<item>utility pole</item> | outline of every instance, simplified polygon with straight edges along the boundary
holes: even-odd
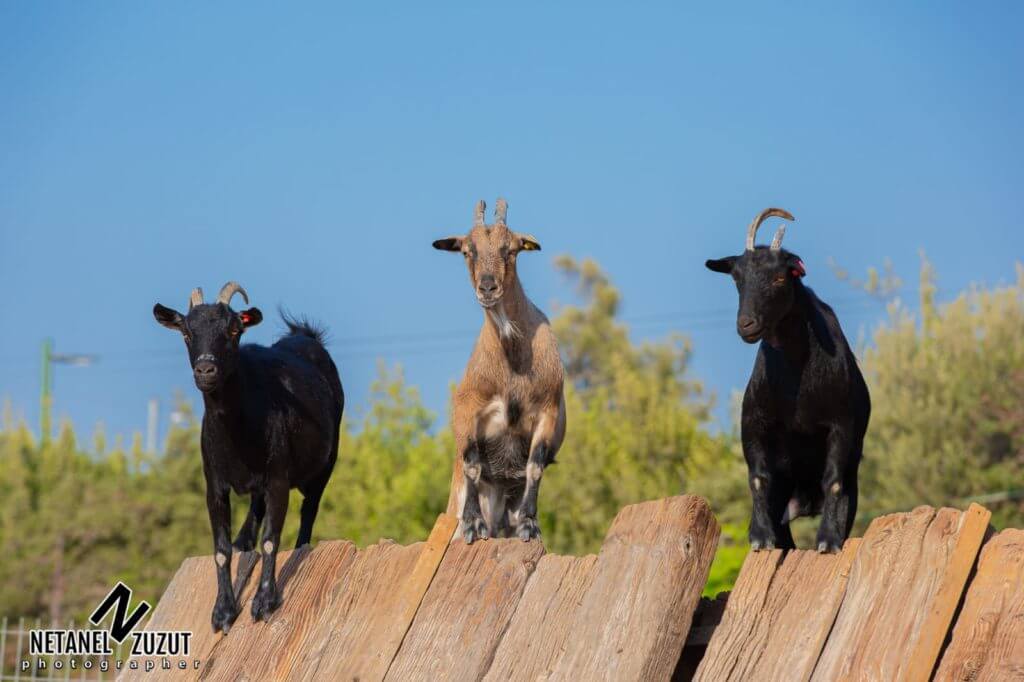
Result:
[[[53,385],[53,377],[52,364],[61,364],[84,367],[92,365],[99,360],[98,356],[85,354],[59,354],[54,352],[52,338],[45,338],[42,344],[41,367],[40,443],[44,445],[49,441],[51,434],[52,397]]]
[[[51,431],[50,417],[51,413],[52,389],[51,362],[53,341],[48,338],[43,341],[42,348],[41,371],[40,435],[40,441],[43,446],[48,442]]]
[[[147,434],[146,443],[146,449],[149,454],[155,454],[157,450],[158,409],[159,410],[158,400],[155,398],[151,398],[148,404]]]

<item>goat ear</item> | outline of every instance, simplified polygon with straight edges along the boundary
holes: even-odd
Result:
[[[254,307],[239,312],[239,317],[244,328],[247,328],[258,325],[263,319],[263,314],[258,308]]]
[[[158,303],[154,305],[153,314],[158,323],[170,329],[180,331],[182,326],[183,318],[181,314]]]
[[[457,252],[462,250],[464,241],[464,237],[460,237],[456,236],[437,240],[433,242],[433,247],[439,250]]]
[[[706,260],[705,265],[709,270],[716,272],[728,274],[732,272],[735,263],[738,257],[736,255],[724,258],[711,260]]]
[[[517,238],[519,242],[519,251],[537,251],[541,250],[541,245],[533,235],[516,233]]]

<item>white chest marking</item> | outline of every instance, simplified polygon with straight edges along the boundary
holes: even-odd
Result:
[[[519,336],[519,330],[515,323],[510,319],[504,310],[503,306],[499,303],[498,305],[487,309],[487,313],[495,324],[499,331],[501,337],[507,339],[513,338]]]

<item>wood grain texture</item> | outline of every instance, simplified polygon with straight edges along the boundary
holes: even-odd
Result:
[[[878,517],[868,528],[855,558],[842,604],[812,677],[816,680],[909,680],[912,671],[909,664],[923,632],[927,632],[937,597],[941,598],[941,589],[953,581],[949,574],[957,570],[954,556],[965,515],[957,510],[920,507],[911,512]]]
[[[727,677],[705,679],[757,680],[768,682],[804,681],[810,679],[843,599],[852,564],[861,541],[856,539],[847,540],[840,554],[820,554],[814,551],[789,551],[775,572],[762,608],[749,632],[741,654]]]
[[[345,585],[340,587],[325,612],[318,627],[303,645],[304,657],[302,665],[294,667],[288,678],[295,680],[318,679],[358,679],[362,681],[382,680],[397,653],[446,550],[457,523],[453,516],[440,515],[427,541],[404,547],[391,543],[381,543],[361,551]]]
[[[313,550],[307,546],[289,553],[281,552],[278,556],[278,586],[284,599],[282,605],[265,622],[253,622],[248,607],[252,595],[248,596],[247,603],[230,634],[215,646],[208,660],[204,662],[200,679],[213,681],[282,679],[302,658],[301,644],[307,632],[317,627],[332,590],[355,559],[356,551],[352,543],[340,541],[320,542]],[[254,594],[257,580],[253,580],[250,588]]]
[[[401,609],[400,622],[404,624],[401,630],[401,635],[396,641],[390,642],[388,648],[392,650],[391,657],[392,660],[413,621],[415,616],[445,554],[458,526],[458,518],[451,514],[445,513],[438,516],[430,535],[425,543],[410,574],[402,583],[398,596],[398,605]]]
[[[718,542],[719,528],[705,500],[691,496],[676,497],[628,506],[619,512],[608,533],[593,570],[592,581],[577,612],[565,652],[555,666],[549,678],[564,680],[670,680],[678,661]]]
[[[959,530],[951,559],[947,566],[937,592],[933,597],[925,622],[922,626],[907,666],[905,680],[925,680],[930,679],[938,661],[942,646],[950,629],[955,611],[964,593],[967,582],[989,528],[991,512],[977,504],[971,504],[961,517]]]
[[[542,544],[511,539],[499,540],[492,539],[468,545],[460,541],[451,542],[400,649],[385,679],[404,682],[417,679],[480,680],[488,669],[499,641],[511,619],[527,581],[544,552]]]
[[[957,618],[951,641],[942,658],[934,680],[946,682],[1024,680],[1024,530],[1010,529],[998,533],[986,543],[980,557],[977,571],[971,582],[964,604]]]
[[[535,571],[529,580],[509,626],[499,645],[485,680],[533,680],[553,666],[562,654],[567,641],[573,634],[572,628],[576,612],[591,583],[596,555],[580,557],[545,555],[540,560]]]
[[[735,679],[731,675],[739,660],[748,650],[748,639],[761,614],[774,576],[783,558],[783,550],[750,552],[744,562],[736,582],[730,593],[721,621],[716,628],[695,676],[696,680],[720,680]]]
[[[153,680],[197,680],[200,673],[190,666],[195,659],[205,663],[214,646],[226,635],[213,632],[210,617],[217,594],[216,568],[212,555],[186,558],[169,583],[145,628],[152,631],[165,630],[192,631],[191,650],[188,661],[189,671],[182,671],[177,669],[161,670],[159,661],[155,661],[155,669],[149,672],[144,671],[147,658],[135,659],[139,666],[138,670],[125,669],[118,677],[118,681]],[[234,592],[240,603],[258,559],[256,552],[236,553],[233,557]],[[178,659],[171,659],[172,664],[176,664]],[[243,611],[238,619],[246,617]]]
[[[445,513],[450,516],[458,518],[460,511],[458,507],[458,498],[464,484],[464,473],[462,457],[458,454],[453,460],[453,471],[450,484],[449,496]]]
[[[377,647],[376,639],[387,640],[392,623],[401,619],[402,609],[395,599],[399,592],[398,588],[411,572],[422,550],[423,543],[403,547],[391,542],[381,542],[360,551],[343,581],[337,583],[316,627],[311,630],[302,644],[301,661],[288,672],[287,679],[298,680],[321,679],[346,679],[381,680],[394,653]]]
[[[847,540],[840,554],[820,554],[815,551],[790,551],[777,573],[765,607],[765,613],[774,616],[762,624],[757,638],[764,641],[764,654],[751,663],[748,679],[784,682],[810,679],[844,597],[852,566],[860,546],[861,538]],[[787,652],[785,656],[778,656],[773,652]]]

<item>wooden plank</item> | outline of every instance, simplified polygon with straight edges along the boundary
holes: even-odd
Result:
[[[479,680],[487,671],[500,638],[510,622],[528,578],[544,552],[542,544],[511,539],[499,540],[492,539],[467,545],[459,540],[451,543],[385,679],[403,681],[415,679]]]
[[[355,678],[370,680],[382,678],[384,672],[365,678],[365,671],[371,668],[375,652],[373,639],[382,629],[381,623],[398,614],[391,597],[398,593],[397,586],[409,575],[421,552],[423,543],[407,546],[398,545],[392,542],[382,542],[361,550],[344,578],[337,583],[318,623],[301,644],[302,658],[288,673],[287,678],[294,680]]]
[[[159,660],[152,660],[155,669],[146,673],[145,664],[152,659],[143,658],[131,659],[138,665],[137,669],[125,668],[118,677],[118,681],[151,680],[181,680],[198,679],[199,672],[192,667],[194,661],[205,662],[215,646],[226,635],[213,632],[210,617],[217,594],[216,570],[213,555],[186,558],[165,589],[146,626],[145,630],[180,630],[192,632],[190,657],[186,660],[188,671],[180,671],[176,666],[181,659],[170,659],[173,667],[169,670],[162,670]],[[237,599],[241,602],[253,571],[258,564],[256,552],[237,553],[233,556],[234,590]],[[245,612],[240,612],[239,619],[245,618]]]
[[[963,606],[957,618],[951,641],[944,654],[935,677],[936,682],[989,682],[1024,678],[1024,530],[1010,529],[1001,532],[989,540],[982,551],[976,574],[972,580]]]
[[[752,679],[774,680],[780,682],[792,680],[809,680],[832,627],[844,597],[853,562],[861,544],[861,538],[847,540],[841,553],[825,555],[812,551],[790,552],[777,575],[778,585],[774,586],[768,602],[769,612],[778,615],[773,623],[769,623],[764,650],[766,654],[758,659],[751,670]],[[815,608],[808,611],[805,595],[815,595]],[[778,657],[770,653],[780,651],[792,652],[788,657]]]
[[[905,680],[929,680],[936,666],[943,644],[950,629],[954,615],[989,527],[991,512],[975,502],[961,515],[959,531],[951,560],[947,567],[937,592],[933,597],[926,621],[922,626],[908,664]]]
[[[678,496],[662,500],[627,506],[617,516],[608,533],[593,570],[592,582],[578,610],[565,651],[551,673],[551,679],[574,680],[666,680],[671,677],[679,659],[719,538],[719,527],[706,501],[695,496]]]
[[[580,557],[545,555],[540,559],[536,570],[530,578],[506,633],[502,638],[485,680],[533,680],[554,665],[560,656],[569,637],[573,635],[572,628],[575,614],[591,582],[596,555]]]
[[[362,681],[382,680],[399,649],[449,544],[457,522],[454,517],[441,514],[427,541],[406,547],[384,542],[360,552],[351,574],[328,606],[318,628],[301,646],[304,653],[303,664],[292,669],[289,679],[358,679]]]
[[[751,552],[745,560],[733,589],[730,593],[723,616],[712,637],[695,675],[695,680],[718,680],[735,679],[730,676],[738,661],[747,649],[747,642],[757,621],[757,614],[761,613],[773,578],[783,559],[783,550]]]
[[[449,496],[446,508],[446,514],[457,519],[460,512],[458,505],[458,499],[464,483],[464,472],[462,459],[461,455],[457,455],[453,461],[453,471],[450,486]]]
[[[959,537],[963,529],[964,514],[956,510],[919,507],[911,512],[880,517],[871,524],[855,557],[845,594],[833,627],[812,676],[813,680],[860,679],[885,680],[911,680],[911,675],[910,659],[924,633],[927,638],[933,611],[946,586],[955,586],[959,562],[954,560]]]
[[[410,575],[403,583],[399,596],[399,603],[402,609],[400,616],[400,636],[387,643],[386,650],[389,654],[387,661],[389,665],[397,652],[414,618],[446,552],[458,525],[458,520],[455,515],[446,513],[439,515]],[[386,673],[386,667],[382,672]]]
[[[349,568],[356,555],[354,544],[342,541],[320,542],[314,550],[306,547],[278,555],[278,585],[283,598],[282,606],[263,622],[253,622],[249,609],[253,595],[249,595],[243,611],[229,635],[218,643],[203,666],[200,679],[214,681],[280,679],[302,658],[300,643],[308,632],[316,627],[333,588]],[[254,595],[257,581],[253,580],[252,591]]]
[[[860,539],[849,539],[840,554],[820,554],[815,551],[789,551],[775,572],[760,612],[752,615],[753,624],[749,629],[740,654],[728,674],[704,679],[755,680],[770,682],[804,681],[810,678],[843,599],[850,570],[860,544]],[[813,599],[813,608],[808,608],[808,598]]]

